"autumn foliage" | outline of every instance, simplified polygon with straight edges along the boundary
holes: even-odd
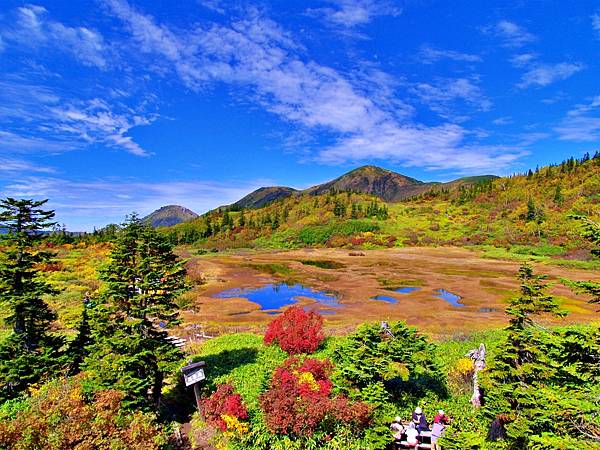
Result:
[[[82,390],[80,378],[65,380],[59,380],[46,385],[43,389],[33,395],[26,407],[10,420],[0,421],[0,448],[9,450],[60,449],[88,450],[106,448],[121,448],[145,450],[161,448],[167,441],[167,437],[163,434],[151,414],[121,409],[122,393],[115,390],[99,390],[88,399]]]
[[[314,353],[324,340],[323,327],[323,320],[322,316],[312,311],[306,312],[301,307],[292,306],[269,324],[264,339],[265,345],[276,341],[280,348],[290,355],[294,355],[304,353]]]
[[[274,372],[269,390],[260,396],[260,403],[268,429],[273,433],[300,436],[309,436],[318,431],[330,431],[336,423],[354,424],[354,428],[363,428],[369,424],[371,415],[371,409],[367,404],[360,402],[351,403],[345,396],[332,396],[332,389],[333,385],[329,378],[333,365],[328,361],[309,358],[302,360],[296,357],[290,357],[279,367]]]
[[[245,406],[243,405],[241,396],[235,392],[233,385],[229,384],[220,384],[214,393],[203,401],[203,411],[207,422],[211,425],[218,428],[223,432],[230,431],[238,431],[245,426],[240,421],[248,418],[248,412]]]

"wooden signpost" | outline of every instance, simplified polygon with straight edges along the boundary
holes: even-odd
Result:
[[[196,402],[197,407],[199,412],[201,413],[200,394],[199,383],[205,379],[204,366],[205,368],[205,362],[201,361],[193,364],[190,360],[190,364],[180,369],[183,374],[186,386],[186,387],[193,386]]]

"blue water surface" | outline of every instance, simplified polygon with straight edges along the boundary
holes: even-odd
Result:
[[[337,300],[336,296],[332,294],[320,291],[298,284],[290,285],[283,283],[271,284],[256,288],[236,288],[227,290],[214,295],[213,298],[244,298],[260,305],[261,310],[275,310],[297,303],[297,297],[304,297],[312,299],[324,306],[331,307],[338,307],[342,306]],[[272,311],[268,314],[277,314],[277,311]]]
[[[461,299],[461,297],[448,291],[444,289],[439,289],[435,291],[439,294],[437,298],[439,298],[445,301],[455,307],[464,307],[465,305],[459,302]]]
[[[422,288],[416,287],[403,287],[396,289],[393,291],[402,294],[409,294],[413,292],[419,291]]]
[[[372,297],[370,298],[373,300],[384,301],[392,304],[396,304],[398,302],[397,299],[394,298],[389,296],[379,295],[378,296]]]

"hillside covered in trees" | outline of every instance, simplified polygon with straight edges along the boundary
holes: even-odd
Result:
[[[269,247],[290,248],[308,246],[353,247],[383,247],[417,245],[455,245],[486,246],[547,256],[561,255],[568,259],[577,258],[587,244],[579,238],[576,225],[570,215],[585,215],[596,220],[600,215],[600,158],[597,153],[593,158],[587,155],[578,160],[572,158],[560,164],[530,170],[526,173],[502,178],[464,179],[469,182],[432,186],[426,191],[400,202],[390,203],[371,195],[350,190],[298,194],[277,199],[259,208],[243,208],[236,204],[207,213],[195,220],[162,230],[174,243],[203,245],[207,248],[247,247]]]

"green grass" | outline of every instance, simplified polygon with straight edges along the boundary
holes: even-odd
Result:
[[[300,260],[301,263],[305,265],[309,265],[317,267],[324,269],[338,269],[346,267],[344,264],[335,261],[325,260]]]

